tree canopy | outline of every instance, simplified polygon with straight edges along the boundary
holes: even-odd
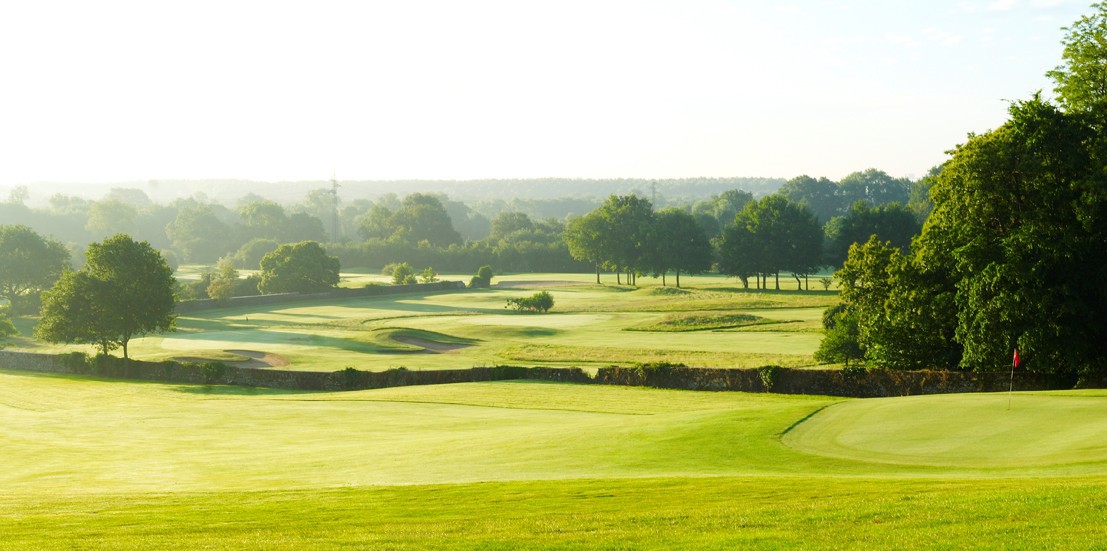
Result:
[[[127,235],[119,234],[100,243],[90,244],[86,252],[86,264],[80,271],[66,271],[50,290],[44,292],[41,319],[34,333],[47,342],[84,343],[97,345],[103,355],[121,346],[125,358],[128,357],[128,343],[134,337],[150,333],[170,330],[174,322],[174,277],[163,257],[145,241],[137,242]]]
[[[318,242],[306,241],[293,244],[282,244],[275,250],[265,255],[260,262],[261,273],[260,277],[259,290],[265,294],[294,292],[303,293],[320,292],[334,288],[339,283],[339,262],[337,258],[328,255]]]
[[[63,244],[55,240],[43,237],[27,226],[21,225],[1,225],[0,230],[0,297],[7,299],[15,312],[24,311],[23,303],[30,295],[48,288],[59,278],[69,262],[70,254]]]
[[[836,265],[841,265],[845,260],[851,245],[865,242],[874,234],[881,240],[890,242],[902,251],[906,252],[910,245],[912,238],[920,232],[921,227],[915,214],[899,203],[890,203],[873,207],[865,201],[857,201],[850,208],[846,215],[833,217],[825,226],[825,234],[828,241],[827,248],[827,260]]]
[[[734,223],[724,231],[719,247],[719,269],[721,273],[739,277],[748,287],[748,276],[759,275],[758,286],[762,277],[788,270],[794,274],[808,274],[821,264],[822,229],[815,217],[810,211],[780,195],[772,195],[749,203],[735,218]],[[774,286],[779,290],[779,278]]]
[[[925,361],[940,366],[992,371],[1007,366],[1016,347],[1028,370],[1079,375],[1107,372],[1107,326],[1100,317],[1107,306],[1107,203],[1107,140],[1102,133],[1107,110],[1107,5],[1094,4],[1096,12],[1074,23],[1065,39],[1064,64],[1047,74],[1056,81],[1060,108],[1036,96],[1009,106],[1010,119],[996,130],[971,137],[952,151],[952,156],[932,178],[929,192],[934,206],[909,256],[874,240],[852,249],[839,278],[845,310],[858,321],[857,340],[867,360],[889,367],[917,367]]]
[[[1100,129],[1107,121],[1107,41],[1107,3],[1095,3],[1091,5],[1095,11],[1066,28],[1068,33],[1063,40],[1063,64],[1046,74],[1055,81],[1055,91],[1062,106],[1070,113],[1087,114],[1095,118]]]

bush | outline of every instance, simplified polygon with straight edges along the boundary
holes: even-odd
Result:
[[[470,280],[469,287],[472,288],[486,288],[490,287],[491,280],[493,276],[493,271],[491,266],[486,265],[479,268],[476,275]]]
[[[420,281],[425,284],[433,283],[439,281],[438,274],[430,267],[428,267],[423,270],[419,276]]]
[[[775,383],[775,377],[780,367],[775,365],[768,365],[758,368],[757,370],[759,377],[766,391],[771,391]]]
[[[417,283],[417,281],[414,270],[407,262],[394,265],[391,275],[393,284],[400,285],[407,285]]]
[[[507,307],[512,307],[520,311],[525,311],[545,313],[551,309],[554,305],[554,301],[552,295],[546,291],[542,291],[529,297],[507,299]]]
[[[201,370],[205,384],[214,384],[222,381],[227,372],[228,366],[222,362],[205,362],[200,365]]]
[[[365,379],[363,372],[347,365],[341,372],[341,383],[343,389],[352,390],[360,388],[362,386]]]

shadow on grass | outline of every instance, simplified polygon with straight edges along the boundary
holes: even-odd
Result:
[[[298,390],[229,385],[189,385],[174,387],[170,390],[187,394],[221,396],[270,396],[291,395],[318,394],[325,391]]]

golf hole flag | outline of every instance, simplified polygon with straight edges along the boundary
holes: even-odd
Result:
[[[1017,346],[1014,350],[1013,357],[1012,370],[1019,368],[1020,362],[1019,351],[1018,351]]]

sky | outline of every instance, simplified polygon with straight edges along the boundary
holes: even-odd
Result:
[[[803,174],[835,179],[873,166],[894,176],[921,177],[969,134],[992,130],[1006,120],[1009,102],[1053,89],[1044,73],[1061,63],[1063,28],[1091,11],[1090,3],[1065,0],[813,0],[361,1],[0,1],[0,188],[46,182],[116,182],[176,179],[325,180],[458,179],[567,177],[574,178],[792,177]]]

